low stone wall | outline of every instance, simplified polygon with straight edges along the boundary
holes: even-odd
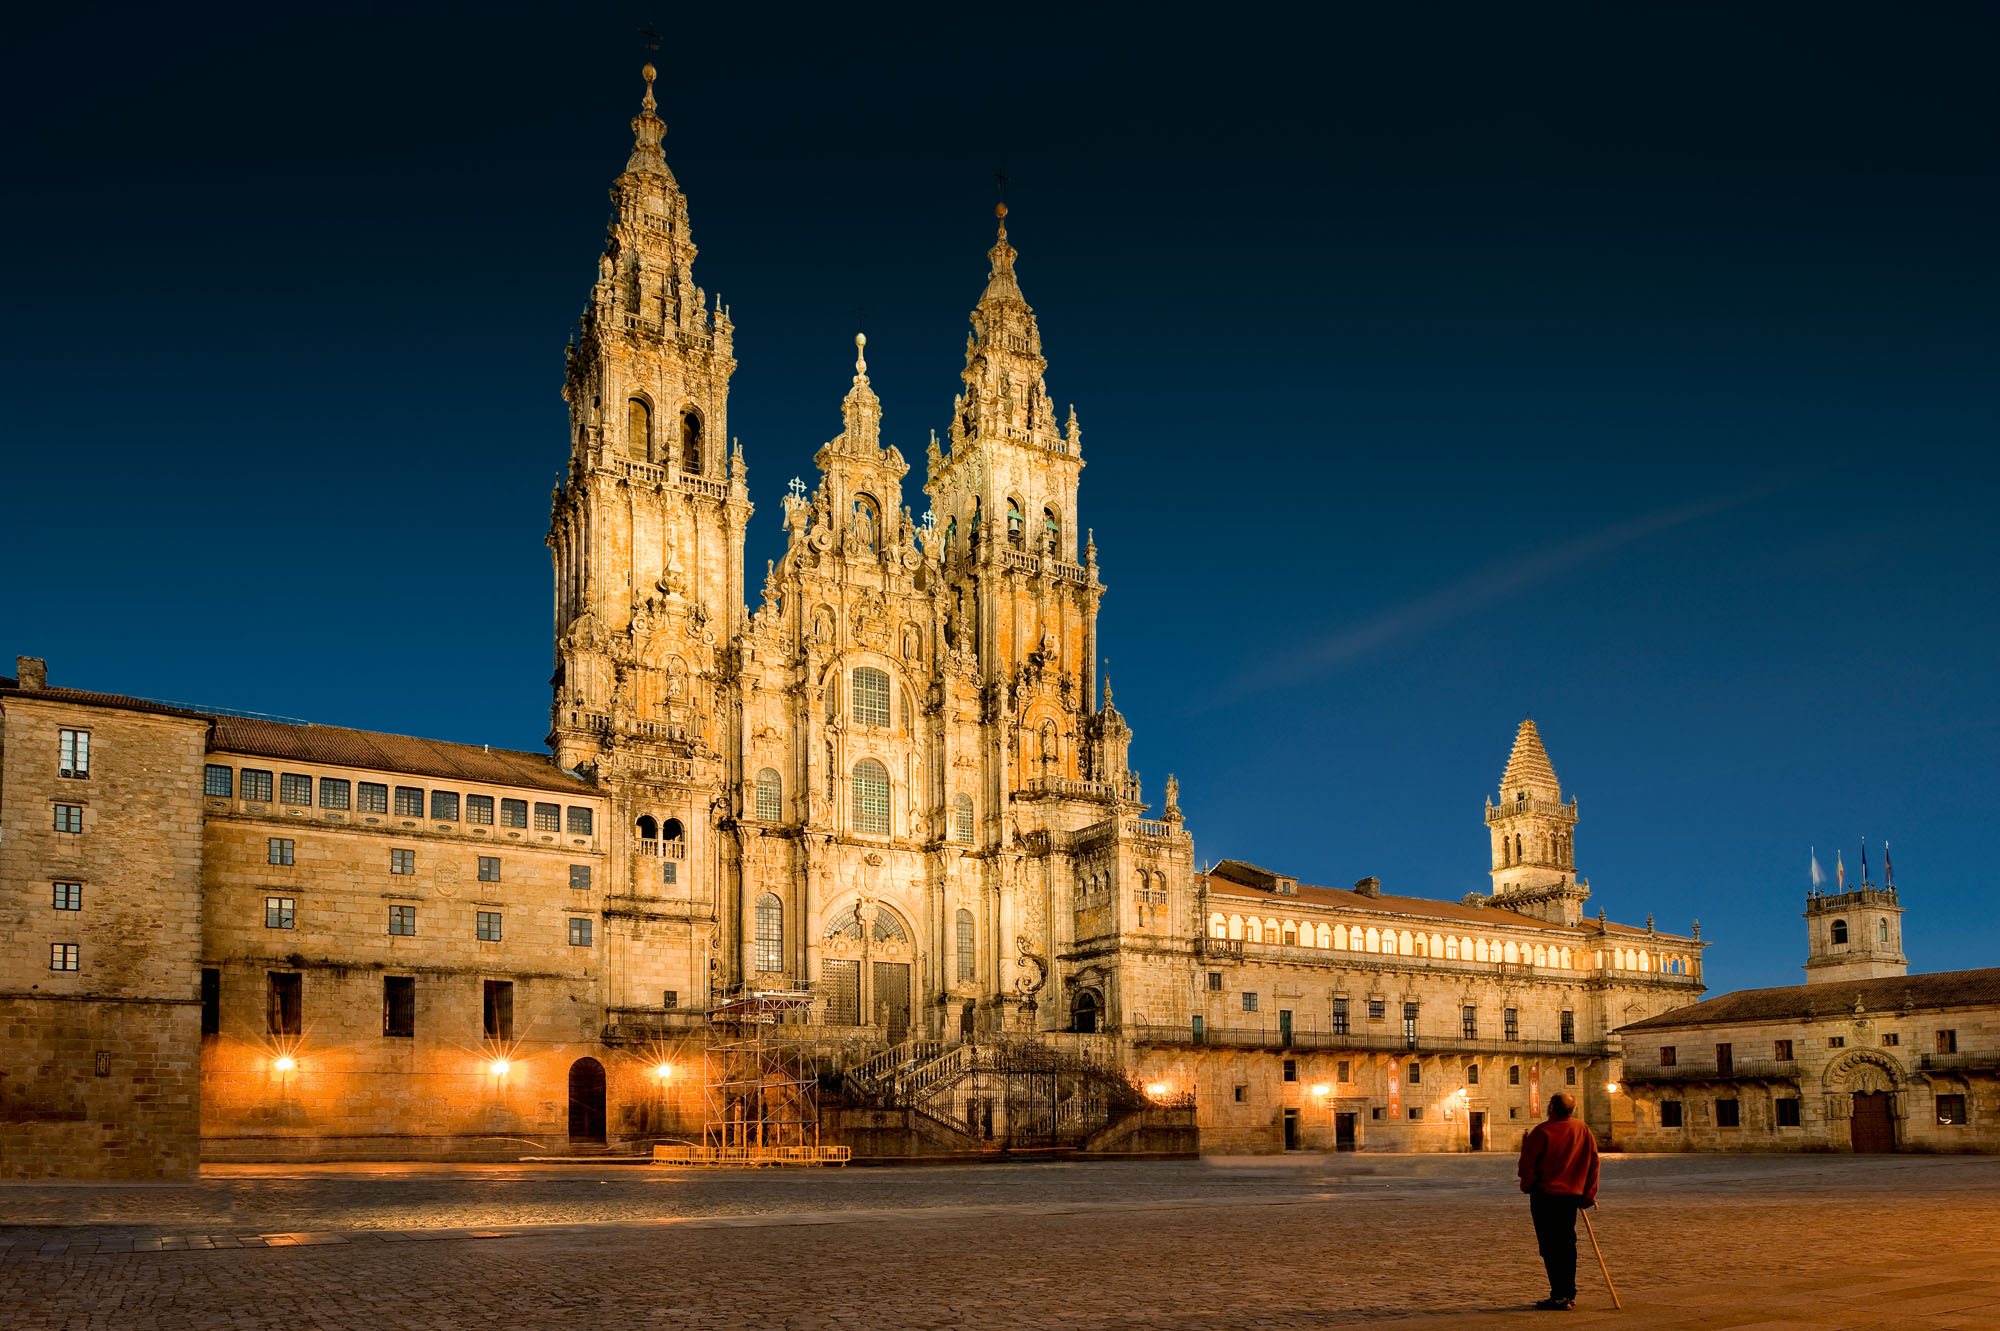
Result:
[[[199,1163],[198,1063],[199,1009],[192,1003],[24,997],[0,998],[0,1044],[7,1056],[0,1068],[0,1177],[15,1179],[183,1179],[195,1176]]]

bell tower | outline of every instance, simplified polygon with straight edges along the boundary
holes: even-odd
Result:
[[[1559,782],[1534,720],[1521,721],[1500,785],[1498,804],[1489,799],[1484,812],[1491,840],[1492,897],[1495,904],[1569,926],[1580,922],[1582,902],[1589,897],[1588,885],[1575,875],[1574,832],[1579,813],[1576,799],[1563,803]]]
[[[1804,965],[1808,983],[1905,976],[1908,972],[1908,961],[1901,944],[1901,908],[1894,883],[1881,886],[1865,880],[1853,888],[1827,894],[1814,891],[1808,895],[1804,917],[1808,927],[1808,957]]]

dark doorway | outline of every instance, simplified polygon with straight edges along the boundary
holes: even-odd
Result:
[[[1356,1125],[1358,1116],[1352,1112],[1340,1112],[1335,1115],[1336,1151],[1353,1151],[1357,1149]]]
[[[1887,1153],[1896,1150],[1893,1122],[1890,1115],[1889,1094],[1885,1092],[1854,1093],[1851,1126],[1852,1149],[1858,1153]]]
[[[1470,1150],[1481,1151],[1485,1150],[1486,1114],[1482,1111],[1469,1111]]]
[[[898,1044],[907,1038],[912,1018],[911,967],[908,963],[875,961],[872,965],[872,980],[878,1020],[890,1044]]]
[[[1299,1111],[1295,1109],[1287,1109],[1282,1112],[1284,1150],[1291,1151],[1300,1149]]]
[[[1293,1036],[1293,1014],[1291,1010],[1280,1010],[1278,1014],[1279,1018],[1279,1034],[1281,1045],[1287,1048],[1291,1047]]]
[[[968,1002],[961,1007],[959,1022],[959,1036],[962,1041],[970,1042],[975,1036],[975,1017],[973,1005]]]
[[[1097,1033],[1099,1026],[1099,1001],[1095,993],[1089,990],[1082,990],[1077,994],[1074,1002],[1072,1030],[1077,1033]]]
[[[569,1072],[569,1136],[572,1141],[602,1143],[606,1140],[606,1076],[604,1066],[594,1058],[586,1057],[574,1062]]]

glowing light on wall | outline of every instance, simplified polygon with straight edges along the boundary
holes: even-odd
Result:
[[[1327,1084],[1314,1084],[1311,1088],[1312,1095],[1319,1098],[1324,1098],[1330,1094],[1331,1087]]]
[[[1614,1081],[1606,1083],[1605,1089],[1609,1093],[1616,1094],[1619,1090],[1619,1083]]]
[[[273,1067],[277,1072],[286,1073],[294,1071],[297,1065],[295,1059],[289,1055],[282,1055],[274,1060]]]
[[[662,1082],[670,1080],[675,1072],[672,1064],[663,1062],[654,1066],[652,1072],[655,1077]]]
[[[511,1068],[509,1059],[501,1058],[492,1061],[489,1065],[488,1069],[493,1075],[501,1077],[507,1076]]]
[[[1155,1099],[1165,1098],[1171,1091],[1171,1086],[1165,1082],[1154,1082],[1147,1085],[1146,1090],[1147,1095]]]

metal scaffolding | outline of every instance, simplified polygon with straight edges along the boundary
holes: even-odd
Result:
[[[709,1010],[710,1037],[705,1062],[705,1115],[703,1144],[698,1148],[656,1149],[656,1158],[677,1162],[752,1165],[845,1163],[848,1148],[820,1146],[816,1075],[800,1033],[815,997],[804,987],[770,989],[744,986],[718,998]]]

